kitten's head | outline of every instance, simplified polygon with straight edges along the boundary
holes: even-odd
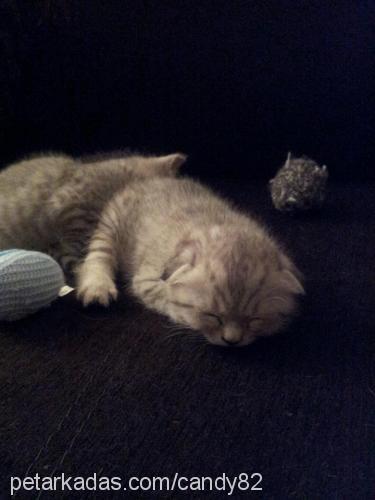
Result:
[[[283,329],[296,311],[297,307],[297,296],[304,293],[299,273],[293,264],[269,237],[262,232],[256,231],[240,231],[235,228],[226,228],[219,226],[213,226],[205,234],[199,233],[193,234],[179,243],[174,256],[168,263],[162,276],[168,288],[167,314],[176,322],[200,331],[210,343],[225,346],[231,345],[242,346],[250,344],[257,338],[271,335]]]

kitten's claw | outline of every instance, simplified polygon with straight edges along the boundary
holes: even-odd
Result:
[[[89,305],[89,304],[98,303],[105,307],[108,307],[111,301],[117,300],[118,292],[116,286],[111,279],[106,280],[84,283],[78,287],[77,294],[78,299],[82,302],[85,307]]]

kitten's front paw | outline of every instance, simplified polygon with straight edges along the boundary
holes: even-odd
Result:
[[[102,278],[98,279],[92,278],[88,278],[78,285],[77,296],[84,306],[94,303],[98,303],[106,307],[108,306],[111,301],[117,299],[118,293],[116,286],[111,278]]]

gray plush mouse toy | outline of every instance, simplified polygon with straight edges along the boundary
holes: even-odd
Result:
[[[328,177],[328,171],[325,165],[321,167],[313,160],[305,156],[298,158],[292,156],[289,152],[285,163],[270,182],[270,188],[272,201],[276,209],[289,212],[304,211],[309,209],[320,208],[324,201],[326,194],[326,184]]]

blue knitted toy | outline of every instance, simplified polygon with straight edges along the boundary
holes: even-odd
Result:
[[[59,265],[54,259],[47,255],[39,252],[13,249],[0,252],[0,320],[12,321],[19,319],[35,312],[41,308],[48,306],[52,301],[58,297],[60,291],[64,285],[64,279],[63,272]]]

